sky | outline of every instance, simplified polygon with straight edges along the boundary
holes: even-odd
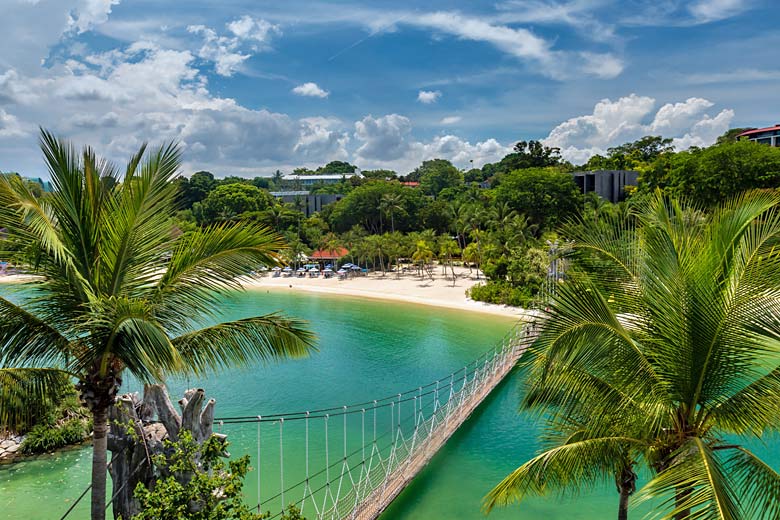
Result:
[[[173,139],[182,145],[184,174],[206,169],[221,177],[229,175],[253,176],[346,160],[364,169],[389,168],[405,175],[425,159],[446,158],[462,169],[500,160],[518,140],[536,139],[561,148],[563,156],[576,164],[611,147],[648,135],[671,136],[677,149],[708,145],[729,128],[780,124],[780,61],[780,4],[775,0],[598,0],[392,1],[224,0],[218,1],[105,0],[0,0],[0,171],[17,171],[29,177],[48,177],[38,145],[39,126],[81,145],[90,144],[101,154],[121,164],[145,141],[156,144]]]

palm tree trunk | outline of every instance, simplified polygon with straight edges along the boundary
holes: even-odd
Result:
[[[620,494],[618,514],[618,520],[628,520],[628,511],[629,499],[631,495],[629,491],[625,489],[621,489]]]
[[[93,410],[93,450],[92,473],[91,516],[91,520],[105,520],[106,498],[107,460],[108,407],[101,407]]]

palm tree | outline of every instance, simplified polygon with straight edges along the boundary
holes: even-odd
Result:
[[[615,468],[628,447],[634,456],[625,459],[645,464],[654,476],[639,492],[639,501],[661,497],[666,518],[687,519],[777,518],[780,514],[780,475],[742,444],[743,440],[780,427],[780,256],[780,193],[763,191],[744,194],[708,213],[658,194],[634,209],[636,219],[616,220],[608,216],[570,230],[577,253],[591,264],[596,257],[600,268],[574,274],[558,288],[539,337],[525,359],[535,397],[523,403],[558,420],[587,415],[582,443],[564,443],[559,451],[549,454],[547,466],[537,465],[540,472],[553,467],[552,479],[539,478],[543,491],[560,486],[583,485],[593,480],[597,469]],[[522,498],[529,485],[519,468],[489,494],[487,508]]]
[[[394,222],[394,216],[397,211],[400,214],[405,214],[406,210],[403,202],[403,198],[400,193],[386,193],[381,197],[379,209],[382,214],[389,215],[391,220],[391,232],[395,233]]]
[[[416,244],[416,248],[412,256],[413,262],[419,263],[421,278],[426,271],[426,265],[432,261],[435,255],[428,241],[424,239],[419,239]],[[428,274],[432,281],[434,279],[432,274],[429,270]]]
[[[446,265],[449,264],[452,273],[453,287],[455,286],[457,277],[453,265],[453,256],[461,253],[455,240],[448,236],[441,236],[439,239],[439,254],[442,261],[446,261],[445,268],[445,275],[446,273]]]
[[[0,223],[15,240],[28,245],[30,270],[39,276],[25,300],[17,305],[0,297],[0,359],[3,368],[15,370],[18,384],[38,384],[39,394],[48,394],[44,372],[65,374],[77,380],[81,399],[93,414],[92,519],[105,518],[108,409],[112,405],[126,371],[144,382],[160,381],[169,373],[202,374],[224,367],[305,355],[312,348],[313,338],[303,322],[273,314],[194,329],[215,316],[223,297],[241,288],[240,279],[259,264],[277,264],[284,244],[279,236],[262,227],[250,223],[213,225],[175,238],[171,236],[169,222],[176,210],[176,189],[172,181],[180,167],[180,151],[173,143],[148,152],[145,145],[131,158],[123,174],[109,162],[98,158],[89,146],[80,153],[72,145],[41,130],[41,145],[55,191],[37,200],[18,178],[0,178]]]

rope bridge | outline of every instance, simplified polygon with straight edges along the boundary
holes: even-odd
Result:
[[[459,371],[425,385],[381,399],[351,405],[310,411],[262,416],[225,417],[217,420],[221,428],[237,425],[255,425],[257,452],[254,460],[258,511],[272,511],[271,519],[281,517],[286,507],[294,503],[308,519],[351,520],[371,520],[379,516],[516,364],[518,358],[535,336],[530,325],[515,329],[494,349],[487,352]],[[248,435],[245,427],[240,431],[229,436]]]
[[[485,353],[461,369],[426,385],[380,399],[344,406],[281,414],[216,418],[220,430],[230,429],[230,439],[241,438],[243,446],[256,441],[255,469],[247,479],[247,489],[255,484],[257,512],[271,511],[271,518],[280,518],[288,506],[296,505],[308,520],[373,520],[382,513],[480,404],[514,367],[520,355],[536,337],[536,325],[532,322],[510,332],[497,347]],[[67,516],[86,493],[85,491],[62,518]]]

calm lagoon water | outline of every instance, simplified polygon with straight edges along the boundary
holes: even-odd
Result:
[[[457,369],[498,343],[514,324],[506,318],[436,308],[354,298],[294,293],[252,291],[224,302],[221,312],[226,320],[279,311],[307,319],[319,336],[319,351],[309,358],[266,367],[235,370],[205,380],[168,381],[174,401],[185,387],[200,386],[217,400],[217,416],[254,415],[303,410],[365,401],[423,385]],[[471,417],[382,517],[386,520],[405,519],[483,519],[479,503],[486,492],[505,475],[535,453],[537,429],[529,419],[516,413],[518,398],[518,375],[510,375]],[[90,450],[78,449],[0,468],[0,518],[59,518],[89,482]],[[612,487],[605,486],[571,499],[534,500],[490,514],[489,519],[597,519],[615,516],[617,499]],[[255,467],[257,432],[256,425],[225,425],[233,455],[250,454]],[[293,482],[300,476],[295,467],[302,467],[301,429],[285,425],[285,483]],[[264,458],[260,466],[263,483],[262,497],[270,496],[278,486],[278,458]],[[251,472],[245,486],[248,504],[257,504],[257,472]],[[70,518],[87,518],[88,505],[86,499]],[[353,421],[347,426],[350,440],[358,438],[359,428]],[[128,382],[124,391],[139,389],[138,383]],[[276,427],[271,425],[262,431],[263,439],[270,438],[267,429]],[[312,446],[312,454],[321,456],[323,450]]]

